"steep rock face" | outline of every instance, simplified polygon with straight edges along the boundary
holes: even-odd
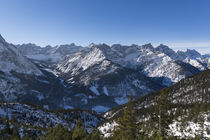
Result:
[[[176,60],[177,55],[174,51],[166,46],[162,45],[158,46],[160,47],[154,48],[151,44],[147,44],[142,46],[133,45],[128,47],[129,46],[113,46],[112,49],[118,51],[116,52],[120,52],[120,50],[124,50],[125,54],[121,55],[122,57],[115,59],[111,59],[115,62],[123,66],[128,67],[139,70],[145,74],[146,76],[151,77],[155,79],[159,77],[160,79],[162,76],[162,84],[168,86],[178,81],[187,76],[194,74],[195,73],[190,72],[190,69],[182,67],[183,66],[178,63],[176,63],[177,58]],[[184,70],[187,73],[183,73]]]
[[[114,45],[110,47],[105,44],[100,44],[98,45],[93,45],[84,51],[79,52],[75,54],[66,56],[63,60],[62,59],[56,68],[62,73],[68,74],[72,76],[79,74],[84,71],[88,68],[92,66],[101,62],[106,59],[111,62],[117,64],[121,67],[135,70],[140,72],[151,78],[158,79],[162,78],[162,85],[168,86],[178,81],[187,76],[194,74],[191,70],[186,67],[181,67],[183,66],[176,62],[177,59],[173,60],[172,58],[167,55],[172,54],[175,56],[176,53],[170,49],[169,53],[157,51],[162,47],[159,47],[159,49],[153,48],[152,44],[148,44],[141,46],[134,45],[130,46],[122,46],[118,44]],[[185,71],[185,73],[182,72]]]
[[[54,47],[55,49],[53,53],[59,53],[63,56],[68,55],[66,54],[71,54],[75,53],[84,49],[83,47],[75,45],[73,42],[72,44],[69,44],[68,46],[68,44],[56,46]]]
[[[81,89],[75,88],[72,90],[76,97],[78,93],[78,96],[85,102],[80,105],[89,106],[93,109],[98,109],[98,107],[106,109],[109,109],[116,105],[126,103],[128,99],[127,100],[127,96],[131,93],[133,93],[135,97],[141,96],[151,91],[156,91],[154,90],[160,89],[164,86],[154,82],[151,78],[147,77],[139,71],[124,67],[116,63],[114,63],[107,58],[112,57],[116,57],[117,54],[113,56],[109,54],[115,54],[115,52],[112,52],[111,48],[104,44],[97,46],[91,46],[85,50],[84,50],[73,55],[68,55],[59,63],[57,68],[61,77],[70,84],[77,87]],[[84,93],[81,98],[81,93]],[[88,103],[91,102],[91,104]]]
[[[157,52],[158,51],[161,52],[165,54],[171,58],[172,59],[177,59],[178,58],[178,54],[173,50],[167,46],[162,44],[161,44],[155,48]]]
[[[91,48],[90,51],[81,51],[75,54],[66,56],[58,65],[57,68],[63,73],[68,73],[72,75],[76,75],[79,74],[80,71],[83,71],[92,66],[99,63],[105,59],[105,57],[103,53],[100,49],[95,48]]]
[[[50,55],[50,59],[47,54],[43,52],[44,48],[46,50],[47,47],[43,48],[42,51],[42,54],[46,54],[37,60],[42,60],[46,59],[50,60],[52,58],[54,62],[61,61],[57,64],[57,68],[53,70],[56,74],[62,73],[62,75],[70,75],[68,80],[70,81],[71,77],[78,74],[92,66],[99,63],[105,59],[117,64],[121,65],[123,67],[129,68],[141,71],[143,73],[147,76],[155,79],[162,78],[162,85],[168,86],[178,81],[187,76],[194,74],[190,72],[190,69],[185,69],[181,66],[175,61],[181,61],[189,64],[199,69],[199,70],[203,70],[207,68],[208,64],[208,60],[201,58],[200,54],[194,50],[189,50],[189,48],[186,52],[178,51],[177,53],[171,49],[167,46],[161,44],[156,49],[150,44],[140,46],[136,45],[127,46],[123,46],[119,44],[112,45],[111,47],[105,44],[92,44],[87,48],[82,48],[73,44],[69,45],[64,45],[53,47],[49,47],[48,52],[51,56]],[[37,59],[35,58],[28,55],[29,58]],[[17,47],[21,49],[25,47]],[[41,48],[37,47],[38,51]],[[183,70],[185,72],[183,75]],[[37,54],[40,55],[40,52]],[[33,44],[32,47],[33,50]]]
[[[8,73],[12,71],[15,71],[19,73],[32,74],[36,75],[40,75],[42,74],[40,70],[29,60],[25,57],[17,50],[15,46],[12,45],[7,43],[2,37],[0,34],[0,71]]]
[[[83,49],[84,48],[80,46],[76,46],[74,43],[67,45],[69,44],[57,46],[53,47],[48,45],[49,46],[43,47],[37,46],[34,44],[29,43],[29,44],[16,45],[16,46],[21,53],[31,59],[43,61],[47,61],[51,62],[56,63],[62,59],[62,57],[68,54],[72,54],[77,52]]]
[[[0,35],[0,96],[1,100],[9,101],[13,101],[17,99],[18,96],[26,94],[25,85],[21,83],[21,79],[20,78],[16,76],[16,74],[21,75],[25,75],[27,78],[27,76],[36,77],[43,76],[43,74],[36,65],[35,65],[27,58],[22,55],[16,48],[16,47],[10,44],[8,44]]]
[[[177,54],[182,56],[186,58],[186,57],[193,58],[197,58],[201,57],[201,54],[195,50],[186,49],[188,50],[184,51],[178,51]]]
[[[24,55],[28,55],[29,54],[34,55],[39,54],[42,50],[42,48],[41,47],[31,43],[27,43],[29,44],[16,45],[17,49]],[[49,46],[50,48],[52,47],[50,46]]]
[[[186,77],[199,72],[199,70],[189,64],[179,61],[172,59],[164,53],[158,51],[150,44],[148,44],[141,46],[134,45],[130,46],[122,46],[118,44],[114,45],[111,47],[105,44],[100,44],[98,45],[92,44],[87,48],[74,54],[66,55],[57,65],[56,71],[56,75],[63,78],[69,84],[74,87],[71,89],[73,94],[65,97],[64,101],[72,100],[67,104],[70,106],[75,106],[75,100],[77,101],[80,97],[81,102],[80,107],[88,107],[97,110],[104,109],[104,111],[108,110],[114,106],[126,103],[128,100],[128,95],[132,92],[135,98],[142,96],[150,92],[156,91],[166,86],[169,86],[174,83]],[[78,99],[74,98],[77,97]]]
[[[53,47],[49,46],[42,48],[33,44],[24,44],[22,45],[18,45],[17,47],[23,54],[32,59],[38,60],[51,61],[55,63],[59,62],[57,68],[57,69],[63,73],[67,73],[74,74],[87,68],[99,62],[104,59],[108,59],[114,63],[119,64],[124,67],[135,69],[139,69],[149,77],[165,77],[163,84],[168,85],[178,81],[184,77],[189,75],[180,75],[179,69],[183,69],[174,61],[181,61],[189,64],[199,69],[200,70],[204,70],[208,68],[209,64],[208,57],[200,55],[197,51],[193,50],[180,51],[176,52],[169,48],[169,47],[162,44],[155,48],[150,44],[140,46],[136,45],[127,46],[123,46],[119,44],[112,45],[111,47],[105,44],[101,44],[97,45],[92,43],[88,48],[83,48],[74,44],[66,45],[62,45]],[[175,67],[174,72],[170,67]]]
[[[164,87],[169,86],[179,81],[187,76],[189,76],[199,72],[198,68],[195,67],[190,64],[192,60],[198,62],[197,60],[186,57],[181,60],[178,54],[166,46],[162,45],[156,48],[155,48],[150,44],[139,46],[137,45],[125,46],[118,44],[112,45],[111,47],[105,44],[91,44],[90,46],[83,48],[74,44],[57,46],[53,47],[49,46],[42,48],[33,44],[26,44],[22,45],[17,45],[18,50],[33,61],[32,63],[17,51],[18,54],[34,67],[32,70],[38,71],[43,75],[25,75],[29,73],[23,73],[15,69],[10,75],[6,74],[5,72],[1,73],[1,99],[8,101],[29,102],[43,106],[48,105],[50,109],[64,108],[65,109],[75,108],[92,109],[101,112],[105,111],[115,106],[126,103],[128,100],[127,96],[131,93],[133,94],[135,98],[145,95],[149,92],[153,92],[159,90]],[[21,67],[21,71],[27,71],[27,68]],[[15,55],[11,62],[16,62],[16,57]],[[9,64],[6,60],[1,62]],[[13,45],[6,43],[8,45],[15,48]],[[185,62],[186,58],[190,60]],[[1,42],[5,42],[2,38]]]
[[[61,101],[57,97],[59,93],[61,97],[63,95],[69,92],[67,90],[68,88],[63,81],[62,83],[61,80],[50,73],[42,70],[30,60],[24,56],[18,51],[14,45],[8,44],[0,35],[0,100],[4,101],[8,101],[29,102],[34,104],[43,105],[47,104],[51,107],[48,108],[59,108],[59,106],[62,106]],[[54,99],[54,102],[49,100]],[[55,100],[55,98],[58,99],[59,100]]]

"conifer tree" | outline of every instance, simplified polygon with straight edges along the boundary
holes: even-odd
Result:
[[[21,139],[24,140],[30,140],[29,135],[27,134]]]
[[[137,123],[136,118],[135,114],[136,116],[136,111],[134,107],[134,104],[132,94],[130,94],[130,97],[129,101],[125,107],[125,108],[121,117],[117,120],[117,124],[118,124],[115,128],[114,135],[115,139],[120,140],[135,140],[137,135]]]
[[[72,140],[82,140],[86,139],[87,135],[87,133],[83,123],[81,119],[77,119],[79,120],[77,121],[75,126],[73,130],[72,136]]]
[[[101,134],[100,133],[98,129],[94,129],[89,135],[88,140],[102,140]]]
[[[18,130],[18,128],[15,124],[12,129],[12,136],[15,137],[20,138]]]
[[[172,123],[173,118],[171,118],[170,112],[169,112],[171,108],[171,104],[169,98],[169,93],[167,89],[165,88],[160,91],[160,95],[156,100],[156,105],[154,107],[155,110],[153,114],[152,112],[152,119],[157,123],[158,127],[156,132],[158,135],[159,139],[161,139],[163,137],[167,136],[167,129],[169,129],[169,124]]]
[[[8,134],[12,134],[10,127],[8,115],[6,115],[5,120],[6,121],[5,132]]]
[[[47,132],[46,136],[46,140],[71,140],[71,133],[67,130],[69,129],[64,128],[63,125],[59,124],[54,128],[52,128]]]

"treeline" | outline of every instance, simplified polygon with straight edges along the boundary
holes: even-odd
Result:
[[[97,128],[88,133],[86,128],[81,119],[78,119],[75,125],[72,129],[61,125],[57,125],[56,127],[52,128],[40,129],[39,136],[31,135],[30,133],[21,138],[19,131],[18,126],[12,125],[15,127],[10,128],[9,120],[7,117],[5,120],[6,126],[1,132],[1,139],[4,140],[67,140],[170,140],[185,139],[198,140],[205,139],[204,132],[210,135],[210,129],[205,127],[204,121],[210,121],[210,117],[208,115],[210,110],[209,106],[210,106],[209,102],[200,102],[196,104],[185,105],[181,104],[175,104],[171,102],[171,98],[168,89],[163,89],[150,107],[144,109],[142,106],[141,110],[141,114],[139,114],[139,110],[135,108],[135,105],[131,94],[130,99],[124,108],[123,112],[119,115],[118,119],[114,119],[118,125],[115,126],[113,131],[107,133],[110,133],[110,136],[106,138],[100,132]],[[189,121],[194,122],[200,125],[201,129],[194,138],[180,137],[173,136],[173,134],[169,132],[169,125],[173,123],[174,121],[179,122],[180,132],[183,136]],[[16,121],[12,119],[11,122]],[[205,112],[207,114],[205,117]]]
[[[33,134],[33,132],[24,134],[25,135],[21,134],[20,130],[14,122],[16,120],[9,120],[7,116],[3,121],[2,119],[1,122],[4,121],[5,125],[5,127],[4,129],[0,131],[0,140],[103,140],[103,136],[100,133],[98,129],[95,129],[90,132],[92,133],[88,133],[81,119],[78,119],[78,120],[73,128],[74,129],[68,129],[70,128],[64,126],[60,124],[56,125],[57,126],[53,128],[41,129],[43,130],[39,129],[39,132],[37,131],[36,133],[40,133],[40,135],[38,137],[37,134]],[[10,123],[11,123],[13,127],[11,127]]]

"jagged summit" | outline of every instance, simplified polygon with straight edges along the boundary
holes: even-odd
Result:
[[[103,51],[108,50],[106,49],[110,49],[110,45],[109,47],[108,45],[104,43],[99,43],[101,44],[92,44],[90,48],[97,48]]]
[[[168,47],[168,46],[161,44],[155,48],[157,51],[164,53],[169,56],[169,57],[173,59],[177,59],[178,56],[175,51]]]
[[[1,34],[0,35],[0,42],[5,42],[5,39],[3,38]]]
[[[68,54],[72,54],[77,52],[83,50],[84,48],[80,46],[78,46],[73,43],[72,44],[58,45],[54,47],[48,45],[45,47],[41,47],[34,44],[30,44],[30,43],[28,44],[16,45],[19,51],[24,55],[31,59],[36,60],[46,61],[56,63],[62,59],[62,57],[63,57]]]
[[[140,97],[150,92],[158,90],[164,87],[170,86],[184,78],[192,75],[210,67],[209,58],[201,56],[199,59],[192,56],[197,54],[195,53],[190,53],[193,55],[186,55],[185,52],[180,53],[174,51],[167,46],[162,44],[157,47],[153,47],[151,43],[141,45],[127,45],[115,44],[111,46],[102,43],[100,44],[91,44],[87,47],[78,46],[74,44],[60,45],[53,47],[49,46],[41,47],[34,44],[26,44],[13,46],[9,44],[9,48],[18,49],[17,53],[23,57],[22,54],[29,58],[26,63],[32,62],[36,63],[37,67],[32,63],[34,71],[42,71],[44,74],[41,80],[37,77],[33,77],[30,79],[26,79],[25,87],[20,86],[18,90],[14,89],[10,90],[19,92],[21,88],[25,95],[24,97],[19,96],[21,100],[27,101],[31,98],[24,98],[29,96],[33,96],[34,102],[42,105],[47,104],[51,108],[81,108],[97,110],[98,112],[102,112],[111,108],[117,105],[123,104],[127,102],[130,91],[134,94],[134,98]],[[7,55],[7,57],[2,57],[0,62],[7,64],[7,65],[16,62],[16,60],[20,60],[19,57],[12,55]],[[21,69],[15,69],[16,72],[20,72],[17,70],[27,71],[27,69],[21,65]],[[36,85],[42,85],[43,89],[38,88],[32,84],[35,80]],[[9,56],[13,56],[9,62],[4,60]],[[4,87],[5,95],[7,95],[6,90],[12,85]],[[17,98],[15,94],[11,93],[9,94]],[[10,96],[5,99],[15,99]],[[16,64],[22,64],[25,60],[18,63]]]
[[[0,37],[0,71],[7,72],[5,73],[10,73],[11,71],[15,71],[19,73],[33,74],[37,75],[41,75],[42,73],[32,62],[25,57],[17,50],[15,46],[7,43],[1,35]]]
[[[200,57],[201,55],[199,52],[194,49],[190,50],[192,49],[187,49],[185,52],[187,56],[193,58]]]

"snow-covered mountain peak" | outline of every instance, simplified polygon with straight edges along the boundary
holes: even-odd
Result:
[[[135,97],[141,96],[149,92],[169,86],[187,76],[197,73],[195,66],[200,68],[202,66],[197,60],[187,59],[188,57],[183,53],[183,59],[178,59],[175,55],[179,55],[167,46],[161,44],[161,45],[155,48],[151,43],[140,46],[134,44],[132,45],[125,45],[115,44],[111,46],[104,44],[93,44],[93,43],[87,47],[83,47],[73,44],[61,45],[53,47],[49,46],[43,47],[36,46],[35,44],[26,44],[17,46],[18,49],[26,56],[40,66],[44,76],[49,76],[49,79],[42,78],[37,80],[40,85],[47,84],[43,86],[51,87],[43,91],[36,87],[30,92],[38,97],[36,102],[42,102],[42,99],[50,100],[49,96],[53,97],[53,101],[57,101],[57,97],[60,102],[56,102],[56,108],[67,108],[78,107],[90,109],[102,108],[106,109],[127,102],[127,96],[131,90]],[[9,54],[5,55],[11,59],[4,61],[4,57],[0,58],[0,63],[4,62],[7,64],[16,63],[16,59],[21,61],[16,64],[20,64],[22,69],[27,70],[22,64],[21,62],[30,63],[23,58],[25,60],[20,59],[21,56],[11,58],[9,57],[14,56]],[[34,82],[37,86],[37,83],[33,80],[29,86],[33,87]],[[15,46],[11,45],[10,49],[15,50]],[[54,88],[58,91],[54,95]],[[59,80],[55,83],[54,83],[55,79]],[[21,54],[15,51],[15,54]],[[37,68],[32,66],[31,68],[35,69]],[[19,67],[15,69],[22,70]],[[5,44],[1,47],[5,48]],[[9,85],[4,89],[8,89]],[[48,90],[52,91],[52,95]],[[108,101],[111,104],[107,104]]]
[[[156,47],[156,51],[157,50],[161,52],[166,52],[171,51],[175,53],[175,51],[174,51],[166,45],[162,44],[160,44],[160,45]]]
[[[54,48],[50,45],[45,46],[46,49],[49,49]]]
[[[154,51],[154,48],[152,44],[150,43],[142,45],[139,47],[142,49],[147,49],[153,51]]]
[[[123,46],[120,44],[114,44],[110,47],[113,48]]]
[[[194,49],[190,50],[192,49],[186,49],[188,50],[184,51],[188,57],[193,58],[200,57],[201,55],[199,52]]]
[[[5,42],[5,40],[0,33],[0,41],[1,43]]]
[[[106,58],[104,52],[101,50],[100,45],[98,45],[90,48],[90,50],[85,51],[81,51],[77,53],[68,55],[62,59],[60,63],[57,65],[57,69],[64,73],[71,73],[72,75],[76,75],[80,73],[80,71],[83,71],[92,66],[99,63]]]
[[[88,46],[88,48],[90,48],[97,45],[98,44],[96,44],[92,42],[92,44],[91,42]]]
[[[34,44],[26,44],[18,45],[16,46],[21,53],[31,59],[44,61],[48,61],[51,62],[56,63],[62,59],[62,57],[63,57],[68,54],[72,54],[84,49],[84,48],[80,46],[76,46],[73,42],[72,44],[60,45],[56,45],[58,46],[53,47],[49,45],[45,47],[41,47]]]
[[[32,55],[39,54],[42,48],[41,47],[31,43],[26,43],[28,44],[16,45],[16,46],[21,53],[24,54],[25,54],[26,51],[27,53]]]
[[[110,49],[110,45],[109,47],[108,45],[104,43],[100,43],[100,44],[95,45],[97,44],[91,44],[90,48],[95,49],[100,49],[101,51],[105,51],[109,49]]]
[[[177,53],[180,57],[181,56],[185,58],[188,57],[192,59],[194,59],[202,56],[201,55],[201,54],[195,50],[193,49],[194,50],[188,49],[187,50],[181,51],[177,51]]]
[[[30,61],[20,53],[14,45],[10,44],[7,43],[3,38],[4,37],[0,37],[0,71],[6,72],[7,73],[11,73],[9,72],[14,71],[20,73],[29,74],[42,75],[42,72]]]
[[[72,43],[68,46],[76,46],[76,44],[74,43]]]
[[[73,42],[72,44],[60,45],[55,47],[54,51],[51,52],[56,53],[58,53],[62,55],[63,57],[65,55],[74,53],[79,51],[83,49],[83,47],[75,45]]]
[[[157,52],[158,51],[162,53],[165,53],[167,55],[171,58],[173,59],[177,59],[178,56],[177,56],[176,52],[167,46],[162,44],[161,44],[155,48]]]

